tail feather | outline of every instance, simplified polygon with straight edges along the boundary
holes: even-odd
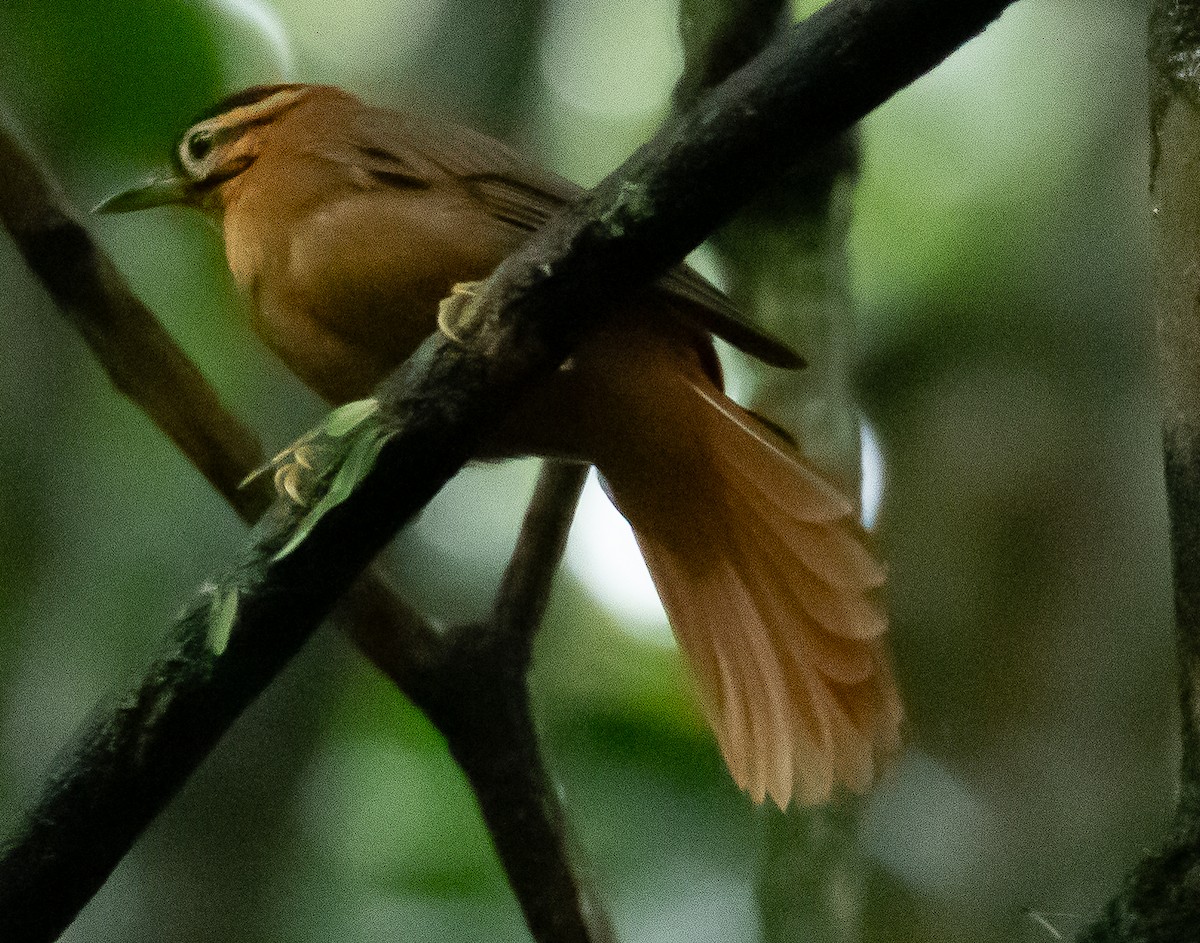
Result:
[[[765,575],[749,577],[756,583],[761,598],[774,606],[777,633],[792,621],[796,628],[790,635],[778,639],[778,652],[791,663],[791,675],[798,680],[797,700],[807,699],[816,716],[827,723],[827,740],[835,781],[843,783],[856,792],[864,792],[874,777],[876,752],[872,739],[874,714],[864,709],[854,710],[857,700],[870,704],[876,699],[881,644],[863,641],[875,639],[878,635],[844,631],[836,622],[804,619],[802,613],[811,610],[812,589],[820,584],[800,581],[784,570],[778,557],[771,559]],[[887,621],[872,600],[860,600],[883,632]],[[796,754],[799,775],[807,758],[801,753]],[[817,796],[827,797],[832,784],[823,785]]]
[[[679,468],[682,459],[648,450],[637,457],[640,464],[658,462],[654,473],[622,474],[622,468],[602,468],[619,508],[629,517],[696,684],[706,714],[735,781],[759,803],[769,797],[782,808],[794,798],[808,804],[826,801],[838,785],[862,793],[875,776],[879,759],[897,749],[902,712],[882,640],[888,621],[874,593],[884,582],[884,570],[869,551],[853,505],[783,441],[717,391],[704,377],[683,377],[686,393],[675,398],[673,407],[687,414],[672,418],[693,431],[701,454]],[[655,506],[644,484],[671,479],[677,486],[658,489]]]
[[[795,469],[795,452],[774,433],[762,427],[756,417],[739,407],[711,385],[707,389],[699,383],[689,379],[689,384],[696,399],[706,404],[712,417],[721,416],[743,431],[748,440],[756,444],[768,460],[742,466],[740,470],[746,482],[758,484],[764,498],[773,502],[785,513],[797,520],[815,523],[841,520],[855,515],[855,507],[839,490],[811,468],[802,464]],[[790,504],[784,496],[794,491],[794,476],[800,474],[808,485],[801,505]]]
[[[794,768],[788,751],[776,749],[775,744],[794,743],[801,735],[785,664],[778,658],[777,639],[771,623],[764,619],[760,603],[750,596],[747,586],[730,571],[724,581],[729,590],[731,605],[743,615],[740,636],[746,647],[740,651],[743,676],[761,695],[756,722],[751,723],[757,735],[754,739],[755,754],[759,759],[756,775],[748,776],[747,786],[755,802],[762,802],[768,795],[777,802],[786,802],[792,791]]]
[[[825,531],[808,535],[806,542],[796,537],[794,532],[779,533],[784,528],[753,519],[745,523],[765,549],[771,546],[772,552],[762,554],[763,559],[755,562],[767,565],[776,575],[781,587],[792,586],[798,574],[781,572],[780,565],[784,553],[789,553],[788,562],[802,565],[812,578],[794,588],[790,594],[798,607],[827,632],[834,635],[857,639],[878,638],[887,631],[887,616],[879,605],[869,594],[869,590],[878,589],[882,582],[857,582],[844,575],[827,577],[826,570],[836,566],[836,549],[823,557],[823,549],[836,546],[838,541],[828,539]],[[754,503],[747,502],[748,513],[757,517]],[[838,539],[854,539],[850,534],[837,534]],[[843,529],[850,530],[844,522]]]
[[[841,686],[851,686],[860,684],[872,677],[876,670],[875,662],[868,651],[864,651],[862,646],[852,642],[847,644],[844,640],[826,633],[816,626],[805,626],[803,630],[811,633],[806,638],[808,643],[802,654],[822,676]]]
[[[867,590],[881,587],[885,580],[885,573],[863,544],[861,530],[853,524],[854,518],[849,515],[838,522],[813,524],[794,518],[788,518],[790,527],[773,535],[811,572],[827,586],[841,590]]]
[[[812,668],[839,685],[856,685],[876,674],[877,664],[872,647],[862,644],[863,640],[877,638],[886,630],[886,617],[873,600],[853,599],[847,602],[816,582],[800,583],[795,573],[789,573],[777,556],[766,560],[763,574],[748,573],[745,578],[754,582],[761,597],[773,606],[774,624],[785,626],[790,623],[797,627],[782,649],[803,660],[805,668]]]
[[[843,644],[843,650],[821,650],[821,645],[838,644],[839,637],[825,632],[822,627],[797,615],[796,593],[780,593],[780,586],[794,591],[795,585],[774,571],[756,577],[751,570],[742,577],[752,586],[761,609],[769,609],[762,619],[763,628],[770,632],[774,648],[771,655],[780,660],[798,724],[806,724],[810,751],[800,742],[790,757],[801,798],[813,803],[827,799],[836,781],[863,792],[872,780],[873,752],[845,708],[838,694],[848,676],[851,684],[860,684],[872,675],[875,664],[858,643]],[[790,792],[784,791],[773,796],[781,806],[786,805]],[[823,761],[809,774],[813,752],[820,754]],[[787,755],[787,748],[775,747],[781,755]]]
[[[751,761],[758,752],[754,719],[743,693],[747,672],[738,654],[737,639],[732,630],[736,624],[724,610],[726,603],[718,585],[710,583],[692,587],[689,578],[677,569],[670,554],[647,538],[641,541],[648,565],[681,646],[689,658],[702,703],[730,772],[738,783],[749,783],[751,776]]]

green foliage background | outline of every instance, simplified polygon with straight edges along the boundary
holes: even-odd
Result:
[[[1077,928],[1166,825],[1173,760],[1173,655],[1151,318],[1148,309],[1144,3],[1139,0],[1019,0],[997,26],[867,120],[850,236],[856,387],[886,456],[886,489],[878,530],[890,564],[896,657],[911,716],[908,753],[862,807],[790,816],[753,808],[730,784],[673,654],[658,638],[633,631],[568,572],[560,581],[536,662],[538,714],[589,871],[628,941],[1041,941]],[[341,83],[374,100],[464,115],[586,184],[612,169],[662,118],[680,61],[672,0],[366,0],[341,7],[316,0],[0,0],[0,105],[65,182],[71,198],[86,207],[158,164],[192,115],[233,88],[284,77]],[[333,632],[324,632],[251,712],[131,855],[65,939],[118,941],[521,940],[526,936],[464,782],[431,728]],[[0,240],[0,819],[10,824],[53,753],[93,701],[144,663],[185,594],[237,546],[243,531],[231,513],[137,411],[116,398],[6,241]],[[251,336],[229,285],[216,235],[203,220],[175,211],[95,221],[94,229],[141,293],[240,412],[276,447],[312,424],[323,409]],[[533,480],[529,462],[469,471],[389,553],[403,590],[428,611],[464,619],[485,607]],[[800,263],[779,250],[781,271]]]

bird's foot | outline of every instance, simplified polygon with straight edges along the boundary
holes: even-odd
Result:
[[[249,474],[241,483],[240,488],[268,473],[272,473],[276,493],[300,508],[309,508],[322,493],[318,485],[328,467],[345,449],[342,440],[379,409],[378,401],[372,398],[348,403],[331,412],[322,425],[310,431],[279,452],[267,463]]]
[[[474,333],[480,318],[479,309],[475,303],[482,281],[456,283],[451,290],[451,294],[440,302],[437,319],[438,328],[448,339],[461,346],[467,346],[466,338]]]
[[[283,449],[265,464],[251,472],[238,486],[243,488],[268,473],[272,474],[277,495],[288,498],[293,504],[303,507],[309,503],[305,495],[311,489],[318,463],[318,455],[314,446],[315,432],[310,432]]]

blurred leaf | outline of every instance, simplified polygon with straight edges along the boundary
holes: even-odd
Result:
[[[347,403],[331,412],[325,421],[323,428],[325,434],[334,438],[339,438],[352,431],[368,418],[378,412],[380,405],[378,399],[368,398]]]
[[[0,59],[7,64],[0,81],[0,95],[13,101],[22,115],[58,149],[105,150],[130,156],[164,148],[192,115],[213,99],[220,88],[219,38],[208,5],[174,0],[51,0],[1,0]]]
[[[349,445],[324,495],[306,514],[285,546],[276,553],[273,559],[277,561],[289,555],[311,532],[324,516],[347,499],[354,489],[371,470],[390,433],[379,428],[361,430]],[[367,420],[377,411],[378,403],[374,400],[364,400],[349,404],[336,412],[328,421],[339,437]],[[365,409],[365,404],[372,404],[375,408]],[[348,424],[347,416],[355,421]],[[314,446],[320,450],[320,442]]]
[[[227,647],[237,615],[239,596],[237,588],[229,588],[222,592],[214,592],[208,613],[206,642],[211,652],[219,657]]]
[[[328,740],[316,760],[309,799],[313,810],[309,826],[322,843],[324,853],[351,881],[368,881],[381,888],[404,889],[449,896],[491,896],[502,889],[503,881],[470,789],[440,740],[426,741],[419,735],[411,741],[405,729],[392,729],[384,739]]]

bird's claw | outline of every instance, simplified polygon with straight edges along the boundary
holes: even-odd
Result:
[[[279,452],[267,463],[251,472],[238,486],[243,488],[269,472],[273,472],[273,482],[277,494],[288,499],[297,506],[306,507],[310,502],[307,496],[316,477],[317,457],[313,434],[309,433]]]
[[[451,290],[451,294],[440,301],[437,319],[438,328],[448,339],[461,346],[467,346],[464,338],[472,334],[480,316],[478,307],[475,303],[481,281],[456,283]]]
[[[267,473],[272,473],[276,493],[302,508],[308,508],[320,497],[318,483],[330,471],[330,463],[346,452],[347,446],[344,440],[379,413],[381,403],[372,397],[346,403],[331,412],[320,426],[310,431],[279,452],[267,463],[251,472],[238,486],[243,488]]]

